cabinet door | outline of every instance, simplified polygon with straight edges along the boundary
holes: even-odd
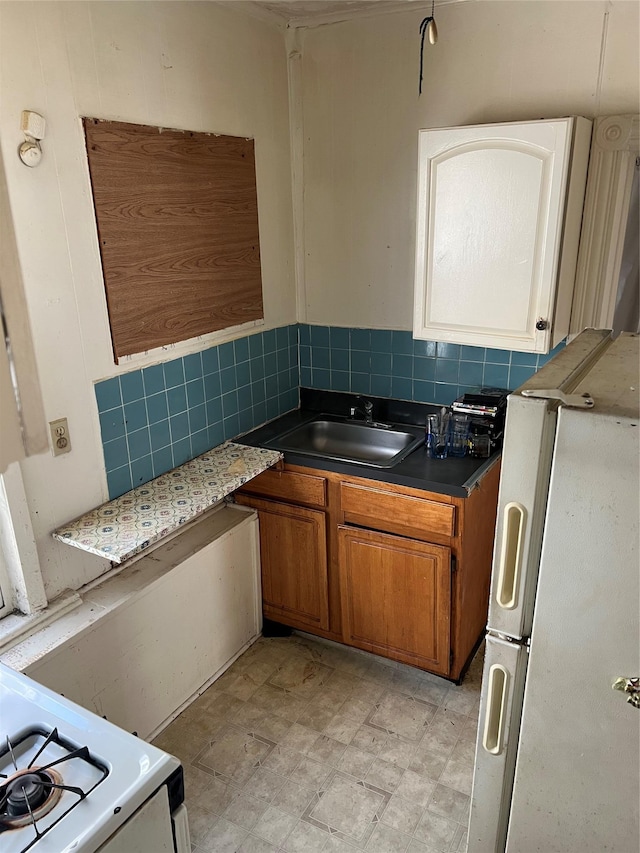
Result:
[[[583,119],[556,120],[420,131],[416,280],[415,285],[414,334],[417,338],[544,353],[567,333],[586,174],[589,122]]]
[[[325,514],[321,511],[249,497],[243,495],[237,497],[238,502],[256,508],[259,516],[263,612],[268,618],[296,626],[302,625],[311,628],[329,629],[326,534]]]
[[[450,663],[451,561],[450,548],[366,530],[339,526],[339,557],[343,606],[343,621],[345,642],[376,653],[442,674],[448,674]]]

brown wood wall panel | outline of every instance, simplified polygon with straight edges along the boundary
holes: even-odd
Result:
[[[254,140],[84,118],[84,126],[114,353],[116,358],[263,318],[254,146]]]

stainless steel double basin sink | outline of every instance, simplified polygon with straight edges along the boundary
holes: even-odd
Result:
[[[356,463],[381,468],[391,468],[417,448],[424,441],[417,428],[413,433],[398,426],[336,418],[325,415],[321,415],[298,426],[267,442],[268,446],[280,450],[298,453],[302,455]]]

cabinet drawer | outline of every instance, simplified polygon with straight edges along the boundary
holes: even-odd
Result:
[[[452,537],[455,532],[455,507],[449,504],[346,483],[341,483],[341,506],[345,522],[420,539],[428,539],[430,534]]]
[[[285,470],[274,470],[268,469],[244,485],[240,491],[272,498],[285,500],[294,503],[320,507],[326,507],[326,481],[324,477]]]

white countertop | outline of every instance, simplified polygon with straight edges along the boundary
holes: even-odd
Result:
[[[54,531],[52,536],[62,542],[119,564],[201,515],[233,491],[282,459],[283,455],[278,451],[227,442],[177,468],[93,510]]]

